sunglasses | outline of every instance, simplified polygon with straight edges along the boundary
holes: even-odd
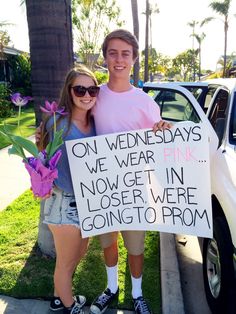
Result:
[[[73,89],[73,90],[76,97],[81,97],[85,96],[85,95],[88,90],[89,95],[92,97],[96,97],[98,95],[100,88],[99,86],[90,86],[87,88],[83,86],[79,85],[77,86],[70,87]]]

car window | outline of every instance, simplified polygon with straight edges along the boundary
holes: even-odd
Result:
[[[195,109],[186,97],[186,96],[179,91],[168,89],[160,89],[158,90],[148,90],[148,94],[153,97],[155,101],[160,107],[162,119],[174,121],[178,122],[183,121],[192,121],[197,123],[201,121]]]
[[[216,96],[214,102],[211,107],[208,117],[213,127],[214,128],[215,128],[216,120],[219,118],[224,118],[226,117],[226,113],[228,100],[228,92],[224,90],[220,90]]]
[[[204,91],[205,90],[201,87],[195,87],[189,86],[191,87],[185,86],[183,86],[191,92],[198,102],[199,102]]]
[[[209,120],[217,134],[220,142],[220,145],[223,138],[225,128],[226,118],[226,114],[228,105],[228,101],[229,93],[225,90],[220,90],[217,94],[213,103],[210,109],[210,111],[208,115]]]
[[[183,84],[182,86],[191,92],[192,94],[196,99],[205,113],[207,112],[207,108],[211,98],[210,99],[208,95],[209,91],[208,86],[199,86],[187,85]],[[208,99],[208,100],[206,99],[207,97]]]
[[[205,98],[204,107],[203,109],[206,114],[207,110],[209,107],[210,102],[211,102],[215,92],[217,90],[217,86],[211,86],[213,87],[209,87],[208,91]]]

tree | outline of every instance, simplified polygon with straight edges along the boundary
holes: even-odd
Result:
[[[67,71],[72,67],[73,63],[72,33],[71,12],[71,1],[55,0],[42,0],[38,1],[32,0],[26,0],[27,17],[29,34],[31,63],[32,67],[31,75],[32,91],[34,102],[34,106],[36,117],[36,126],[41,120],[41,113],[39,106],[44,104],[45,100],[58,100],[60,91]],[[39,228],[38,237],[38,243],[43,253],[53,256],[54,250],[53,239],[47,225],[42,223],[44,218],[43,205],[41,201]]]
[[[152,37],[152,24],[151,20],[152,14],[157,13],[159,13],[159,8],[158,10],[157,5],[153,5],[149,3],[149,0],[146,0],[146,9],[145,13],[146,17],[145,36],[145,56],[144,75],[144,80],[145,82],[149,80],[149,68],[148,64],[149,56],[149,52],[150,48],[152,51],[152,40],[150,40],[151,45],[150,47],[149,40],[149,34],[151,39]]]
[[[157,53],[155,48],[153,48],[149,47],[149,52],[148,69],[151,74],[150,76],[152,77],[156,75],[161,73],[164,76],[168,75],[170,72],[172,65],[172,63],[171,58],[160,53]],[[143,73],[145,58],[145,51],[142,51],[141,70]]]
[[[227,71],[227,77],[235,77],[236,63],[236,52],[233,52],[230,56],[229,58]]]
[[[234,51],[231,55],[227,55],[226,58],[226,64],[225,77],[229,77],[230,75],[230,70],[233,66],[234,61],[235,63],[236,58],[236,54]],[[223,68],[224,62],[224,57],[222,56],[217,62],[217,64],[221,65]]]
[[[8,25],[12,25],[4,21],[3,21],[1,22],[0,23],[0,57],[4,56],[3,55],[3,48],[7,46],[9,44],[10,40],[10,38],[6,30],[2,29],[6,26]]]
[[[7,58],[11,71],[11,78],[10,87],[13,93],[14,92],[19,92],[23,95],[31,95],[32,93],[31,80],[31,64],[29,55],[27,53],[23,53],[20,55],[8,55]]]
[[[200,34],[202,35],[194,34],[194,36],[196,39],[198,43],[198,50],[199,60],[198,75],[200,81],[201,73],[201,46],[202,42],[206,35],[205,34],[205,33]]]
[[[192,71],[192,67],[191,63],[193,59],[193,53],[195,53],[195,51],[191,49],[189,49],[177,55],[173,60],[173,65],[175,69],[176,72],[180,73],[181,77],[182,77],[183,81],[189,80],[191,76]],[[195,61],[196,63],[196,60]]]
[[[188,23],[187,25],[191,27],[192,29],[192,35],[191,33],[192,39],[192,49],[194,52],[194,43],[195,33],[195,29],[196,25],[200,22],[194,20],[193,21]],[[194,53],[192,57],[193,57],[191,64],[192,64],[193,77],[193,81],[195,81],[196,72],[195,65],[195,55]]]
[[[153,14],[157,14],[161,12],[160,11],[157,5],[158,4],[151,4],[150,2],[149,7],[149,22],[150,38],[150,46],[152,51],[152,20]]]
[[[131,0],[132,15],[133,21],[133,30],[134,34],[136,37],[139,42],[139,26],[138,9],[138,5],[137,0]],[[134,85],[137,86],[138,86],[139,76],[140,65],[139,62],[139,56],[138,56],[136,61],[134,65],[133,73]]]
[[[226,68],[227,48],[227,38],[229,26],[229,16],[230,6],[231,0],[224,0],[222,1],[215,1],[211,2],[209,6],[217,13],[221,16],[223,16],[223,19],[219,19],[223,22],[224,26],[224,54],[223,75],[221,76],[225,77],[226,72]],[[214,19],[217,19],[214,17],[207,17],[202,23],[202,25]]]
[[[60,92],[66,73],[73,65],[72,31],[71,14],[71,3],[69,0],[65,1],[61,0],[42,0],[38,1],[30,0],[26,0],[27,17],[29,34],[31,63],[32,67],[31,75],[32,91],[34,102],[34,107],[36,118],[36,125],[39,125],[41,118],[41,113],[39,106],[44,104],[45,100],[53,101],[54,100],[58,100]]]
[[[100,50],[100,46],[105,36],[110,30],[112,23],[113,23],[117,26],[121,26],[123,22],[119,21],[120,12],[120,8],[116,4],[116,0],[72,0],[72,16],[74,31],[79,47],[78,53],[83,62],[89,67],[92,68],[97,61],[99,54]]]
[[[145,52],[144,69],[144,82],[148,81],[149,77],[148,65],[149,53],[149,0],[146,0],[146,18],[145,35]]]

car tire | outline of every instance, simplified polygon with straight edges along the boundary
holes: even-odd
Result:
[[[213,239],[205,238],[203,244],[203,274],[206,297],[210,308],[214,314],[223,313],[235,313],[235,286],[233,262],[233,247],[231,238],[226,220],[222,217],[218,217],[214,219],[213,226]]]

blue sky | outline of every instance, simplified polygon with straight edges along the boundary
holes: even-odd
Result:
[[[192,47],[191,29],[187,24],[193,20],[200,21],[209,16],[217,16],[209,7],[210,0],[151,0],[159,6],[160,13],[153,16],[152,23],[153,32],[152,39],[153,46],[157,51],[169,56],[174,57],[181,52]],[[20,7],[21,0],[0,0],[0,21],[6,20],[16,25],[9,27],[9,33],[15,48],[29,51],[28,30],[27,26],[26,13],[24,7]],[[197,30],[199,34],[203,32],[207,35],[202,44],[202,68],[209,69],[215,70],[218,57],[223,54],[223,44],[224,40],[223,25],[222,21],[216,19],[201,29]],[[132,18],[130,1],[124,0],[116,0],[120,6],[122,11],[122,17],[126,22],[124,27],[132,31]],[[236,51],[236,41],[233,37],[236,30],[236,18],[231,18],[228,36],[228,55]],[[138,0],[140,21],[140,48],[144,49],[145,16],[140,13],[145,11],[145,0]],[[231,6],[232,8],[231,15],[236,14],[236,0],[232,0]]]

